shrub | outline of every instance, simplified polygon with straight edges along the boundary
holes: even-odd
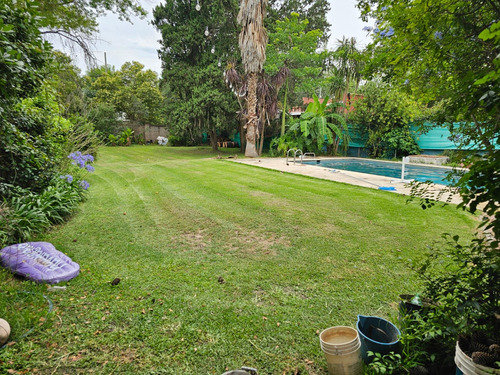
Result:
[[[74,212],[78,205],[85,197],[85,192],[79,182],[74,180],[68,182],[67,177],[63,175],[64,179],[58,178],[54,179],[48,187],[40,193],[35,193],[25,189],[19,189],[11,190],[11,196],[0,204],[0,242],[2,246],[13,243],[27,241],[31,239],[34,235],[41,233],[46,230],[52,225],[61,223]]]
[[[500,251],[490,239],[476,238],[464,245],[460,244],[458,236],[445,235],[445,244],[432,248],[424,259],[412,266],[425,283],[422,295],[434,303],[430,308],[404,313],[402,317],[402,340],[406,341],[412,351],[421,353],[419,360],[425,363],[432,373],[451,373],[455,367],[453,360],[457,338],[461,335],[476,331],[483,331],[493,339],[500,339],[500,323],[496,315],[500,310]]]

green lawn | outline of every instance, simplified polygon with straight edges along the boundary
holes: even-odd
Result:
[[[91,184],[89,198],[71,220],[39,239],[49,241],[81,265],[81,275],[67,283],[66,291],[48,292],[45,286],[13,279],[5,270],[0,271],[0,314],[15,322],[12,338],[19,339],[28,327],[35,326],[35,330],[15,344],[0,351],[0,369],[12,369],[18,373],[63,374],[216,374],[245,365],[258,368],[261,374],[294,374],[298,367],[300,374],[326,374],[326,363],[319,347],[318,331],[334,325],[355,326],[357,314],[384,316],[394,320],[394,304],[399,294],[419,292],[416,278],[404,262],[410,258],[416,258],[445,232],[469,236],[475,226],[474,217],[452,206],[422,210],[417,203],[406,204],[406,198],[397,194],[262,169],[217,159],[207,148],[178,148],[151,146],[136,146],[127,148],[102,148],[96,166],[96,172],[88,177]],[[44,322],[47,306],[43,293],[53,301],[54,310]],[[118,277],[122,281],[114,287],[109,282]]]

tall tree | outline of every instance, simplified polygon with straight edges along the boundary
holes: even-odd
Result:
[[[231,122],[221,121],[230,106],[235,113],[237,104],[229,89],[225,87],[223,77],[223,62],[234,58],[238,52],[236,45],[237,26],[235,21],[238,8],[237,0],[209,0],[201,2],[201,8],[197,11],[195,0],[167,0],[165,4],[155,7],[153,23],[162,35],[161,48],[158,52],[163,63],[162,86],[170,92],[167,104],[170,130],[176,139],[188,144],[192,144],[200,140],[203,132],[212,133],[212,138],[216,138],[217,131],[213,132],[214,126],[219,128],[235,125]],[[200,96],[200,86],[207,92]],[[217,147],[216,139],[211,139],[215,141],[212,146]],[[215,102],[210,98],[220,98]],[[211,111],[205,111],[209,106]]]
[[[241,52],[243,66],[248,77],[247,112],[246,135],[246,145],[245,156],[253,157],[257,157],[256,141],[259,137],[258,130],[258,119],[256,111],[257,103],[257,91],[258,75],[262,70],[266,57],[267,33],[264,27],[264,22],[267,0],[242,0],[237,20],[242,27],[239,37],[239,44]]]
[[[285,92],[283,98],[281,135],[283,136],[285,132],[285,115],[287,111],[287,103],[290,99],[290,93],[298,93],[309,96],[313,93],[323,79],[322,75],[324,68],[327,55],[327,51],[319,49],[321,39],[323,34],[319,29],[307,31],[309,23],[308,20],[301,20],[298,13],[293,12],[283,20],[277,20],[273,31],[269,35],[269,44],[267,48],[266,55],[265,72],[274,76],[281,68],[285,67],[291,71],[290,77],[287,77],[284,87]]]
[[[269,0],[268,15],[266,18],[265,25],[269,33],[275,32],[277,24],[276,21],[285,19],[290,16],[291,13],[299,13],[301,21],[308,20],[308,24],[306,27],[305,32],[316,30],[320,30],[322,34],[320,39],[321,47],[326,47],[327,44],[330,37],[330,29],[331,25],[327,19],[327,15],[330,10],[330,2],[326,0]]]
[[[361,74],[364,64],[362,53],[358,48],[356,38],[348,38],[344,37],[337,41],[337,47],[332,55],[333,62],[332,67],[332,76],[335,77],[331,81],[330,91],[338,98],[340,93],[340,100],[344,100],[347,96],[352,84],[355,92],[356,91],[361,80]]]

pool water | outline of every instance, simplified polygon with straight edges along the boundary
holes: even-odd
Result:
[[[321,160],[319,164],[315,161],[303,161],[304,164],[314,165],[326,168],[364,173],[388,177],[397,179],[401,179],[401,163],[361,159],[331,159],[327,160]],[[451,168],[428,166],[405,164],[405,179],[413,179],[417,181],[430,181],[437,184],[449,185],[451,183],[446,180],[447,174],[453,170]]]

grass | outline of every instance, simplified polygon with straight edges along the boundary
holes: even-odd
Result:
[[[0,314],[4,311],[7,320],[18,321],[19,310],[26,315],[13,331],[12,338],[18,342],[0,351],[0,368],[21,374],[217,374],[246,365],[259,369],[261,374],[326,374],[326,363],[319,347],[318,331],[334,325],[355,325],[358,314],[395,318],[394,304],[399,294],[419,292],[418,280],[405,264],[407,259],[417,257],[445,232],[469,236],[475,226],[475,218],[451,206],[423,210],[415,203],[407,204],[405,197],[391,193],[257,168],[216,159],[208,149],[137,146],[128,148],[102,148],[92,177],[89,198],[72,219],[39,239],[51,242],[81,265],[81,274],[68,283],[65,291],[48,292],[45,286],[19,280],[0,269]],[[43,293],[54,302],[54,311],[45,322],[47,306]],[[34,324],[35,330],[21,340],[21,335]],[[116,287],[109,284],[115,277],[122,280]]]

